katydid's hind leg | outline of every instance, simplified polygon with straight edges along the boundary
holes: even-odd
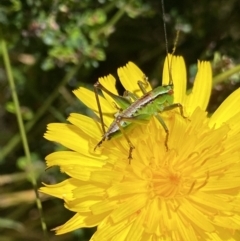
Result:
[[[94,148],[94,150],[95,152],[97,148],[100,147],[104,140],[103,141],[103,137],[97,144]]]
[[[103,114],[102,111],[99,97],[98,93],[98,89],[102,89],[103,86],[100,84],[101,83],[97,81],[94,85],[94,89],[96,100],[99,113],[101,125],[103,133],[104,135],[106,132],[103,118]],[[95,150],[98,145],[93,149]]]
[[[164,143],[167,151],[169,150],[168,144],[169,134],[169,130],[163,119],[162,119],[160,115],[156,114],[155,116],[160,123],[164,129],[166,134],[165,141]]]
[[[106,130],[104,124],[102,108],[101,108],[99,95],[98,93],[98,89],[107,94],[114,99],[116,103],[121,107],[118,108],[123,109],[124,109],[131,105],[131,102],[127,99],[123,97],[117,95],[113,93],[107,89],[98,81],[94,84],[94,90],[97,103],[97,105],[99,113],[101,124],[102,130],[104,135],[106,132]],[[117,106],[116,104],[115,106]]]
[[[94,148],[94,150],[95,152],[97,148],[100,147],[104,140],[105,141],[106,139],[106,131],[104,122],[103,118],[103,114],[100,102],[99,94],[98,93],[98,89],[99,89],[107,93],[111,94],[111,92],[106,89],[98,80],[94,85],[94,89],[97,105],[99,113],[100,120],[102,129],[103,135],[102,139],[100,140]]]

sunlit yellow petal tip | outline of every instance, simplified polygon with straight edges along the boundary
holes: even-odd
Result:
[[[118,68],[118,75],[124,88],[127,90],[132,92],[139,96],[143,95],[142,94],[140,90],[139,91],[138,81],[146,82],[147,78],[145,74],[132,62],[128,62],[128,63],[126,66]],[[149,83],[147,81],[148,85],[146,87],[146,91],[150,91],[151,89],[151,87]]]
[[[163,70],[163,77],[162,84],[164,85],[168,85],[172,83],[173,83],[174,87],[174,102],[177,103],[183,103],[185,99],[186,91],[186,86],[187,82],[186,77],[186,69],[184,59],[180,56],[174,56],[170,54],[169,54],[167,58],[165,60]]]
[[[198,71],[195,79],[194,82],[193,88],[190,94],[186,97],[185,106],[189,114],[194,112],[193,111],[198,107],[205,111],[208,105],[211,93],[212,87],[212,72],[210,63],[206,61],[198,61]]]
[[[236,115],[239,115],[240,103],[240,88],[239,88],[233,92],[220,106],[215,112],[212,116],[210,120],[210,123],[212,126],[215,125],[215,127],[218,127],[225,123],[229,120]]]
[[[71,114],[69,118],[70,124],[50,124],[45,138],[60,143],[71,150],[52,153],[46,158],[48,167],[59,165],[61,170],[70,177],[62,182],[52,185],[47,185],[41,188],[41,192],[60,198],[64,200],[66,208],[75,213],[73,217],[63,225],[56,228],[56,234],[60,235],[80,228],[97,226],[97,230],[92,237],[90,241],[121,241],[125,240],[144,241],[240,241],[240,217],[240,153],[239,149],[240,131],[239,123],[240,119],[240,89],[236,90],[219,108],[210,118],[205,110],[210,96],[212,82],[210,62],[199,62],[197,75],[191,95],[186,95],[186,71],[184,61],[182,57],[169,56],[169,60],[165,61],[163,77],[163,84],[168,85],[171,77],[174,85],[174,102],[183,105],[185,116],[181,115],[178,108],[160,113],[165,125],[165,130],[156,118],[152,118],[145,124],[134,124],[132,129],[128,131],[123,128],[126,136],[120,135],[101,142],[101,147],[97,146],[101,139],[100,122],[78,114]],[[137,83],[145,75],[134,63],[128,63],[125,67],[119,68],[118,73],[120,78],[127,90],[134,91],[138,89],[138,95],[142,96]],[[104,95],[100,100],[107,128],[116,117],[123,113],[121,109],[115,109],[111,103],[114,99]],[[95,96],[91,91],[81,88],[74,93],[98,114]],[[106,88],[114,92],[115,79],[111,76],[98,79]],[[129,139],[134,146],[133,157],[130,164],[128,159],[129,151]],[[171,75],[168,74],[169,67],[168,61],[170,62]],[[169,135],[167,140],[167,131]]]
[[[116,89],[116,80],[112,75],[108,75],[104,77],[100,77],[99,80],[100,83],[111,92],[114,94],[118,95],[118,93]],[[109,95],[105,95],[104,91],[103,93],[105,97],[105,98]]]

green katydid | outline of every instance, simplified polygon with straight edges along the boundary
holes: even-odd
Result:
[[[135,124],[140,124],[148,122],[154,115],[160,123],[164,129],[166,133],[165,144],[166,149],[168,150],[168,146],[169,130],[167,126],[162,118],[159,114],[165,111],[171,110],[175,108],[179,108],[182,117],[186,118],[183,113],[183,106],[179,103],[174,103],[174,97],[173,82],[171,77],[171,73],[170,66],[168,58],[168,47],[166,29],[166,25],[164,19],[165,18],[164,1],[161,1],[163,14],[164,34],[166,46],[166,49],[170,82],[168,85],[159,86],[152,90],[147,92],[144,86],[147,82],[147,78],[143,76],[145,83],[141,81],[138,81],[138,85],[143,94],[141,97],[138,97],[134,94],[130,92],[127,92],[128,98],[121,96],[116,95],[112,93],[103,86],[99,81],[94,84],[94,89],[103,133],[102,139],[98,143],[95,147],[94,150],[101,145],[103,141],[105,141],[122,134],[128,143],[129,147],[129,154],[128,156],[129,162],[132,158],[132,152],[135,147],[134,146],[127,135],[126,130],[130,128],[133,128]],[[115,114],[115,118],[111,124],[106,131],[103,119],[103,115],[99,98],[98,93],[98,89],[99,89],[109,95],[117,104],[119,111]],[[172,54],[176,51],[175,50],[179,35],[179,31],[177,31],[177,35],[176,37]]]
[[[154,115],[163,127],[166,133],[165,144],[166,149],[168,150],[168,143],[169,131],[167,126],[162,118],[159,114],[165,111],[171,110],[175,108],[179,108],[181,115],[185,118],[183,114],[183,106],[179,103],[173,103],[174,99],[173,94],[174,93],[172,81],[167,85],[159,86],[152,90],[147,92],[144,86],[147,84],[146,77],[144,77],[145,82],[141,81],[138,81],[138,85],[143,94],[141,97],[138,97],[134,94],[130,92],[127,92],[128,97],[124,96],[119,96],[114,94],[105,88],[99,81],[94,84],[94,88],[103,133],[102,139],[98,143],[95,147],[94,150],[98,147],[105,141],[120,135],[124,136],[129,146],[129,154],[128,156],[129,162],[132,158],[132,152],[135,147],[130,140],[126,132],[130,128],[134,128],[134,125],[138,124],[142,124],[148,122]],[[109,95],[116,103],[119,107],[119,111],[115,114],[115,118],[106,131],[105,128],[101,106],[98,94],[98,89],[99,89]]]

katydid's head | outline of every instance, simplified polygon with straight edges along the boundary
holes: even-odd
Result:
[[[163,86],[162,86],[165,90],[165,92],[164,97],[167,104],[168,105],[169,105],[173,104],[174,100],[174,94],[173,83],[171,83],[171,84]]]
[[[155,98],[157,97],[166,96],[172,96],[174,92],[173,88],[173,84],[171,84],[169,85],[159,86],[152,90],[152,93]]]
[[[167,105],[167,106],[172,104],[174,100],[174,96],[173,93],[174,93],[173,89],[173,85],[166,85],[164,86],[159,86],[152,90],[152,98],[158,106],[158,109],[160,106],[160,111],[163,111],[163,107]]]

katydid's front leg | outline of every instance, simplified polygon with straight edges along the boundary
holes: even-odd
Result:
[[[143,76],[143,78],[145,82],[139,80],[137,83],[140,89],[143,94],[146,94],[147,92],[145,88],[146,87],[148,86],[147,78],[148,79],[146,76]],[[128,99],[129,97],[134,101],[135,101],[139,98],[136,94],[126,90],[124,93],[124,97],[125,95]]]
[[[147,93],[146,88],[148,85],[148,81],[147,83],[148,78],[145,76],[143,76],[143,78],[144,82],[140,81],[137,82],[138,85],[143,94],[146,94]]]
[[[124,97],[129,99],[129,100],[133,99],[131,100],[136,101],[139,97],[135,94],[127,90],[124,92]]]

